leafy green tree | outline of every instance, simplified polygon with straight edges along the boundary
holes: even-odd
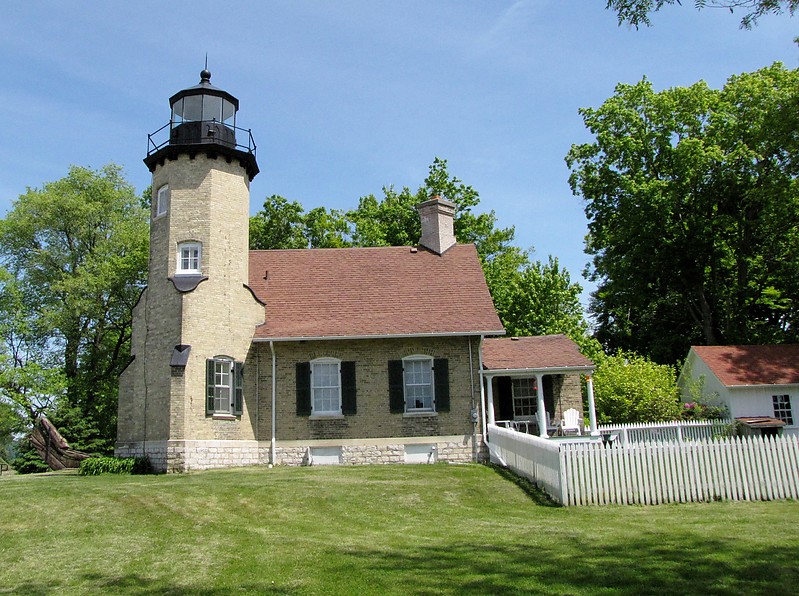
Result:
[[[418,245],[421,235],[420,219],[416,206],[434,196],[440,196],[454,203],[456,207],[454,224],[456,239],[462,243],[474,243],[479,254],[489,287],[500,317],[509,333],[516,335],[565,333],[590,349],[597,347],[590,343],[579,297],[582,288],[570,280],[569,274],[551,256],[547,263],[531,261],[527,252],[514,245],[515,229],[498,227],[495,212],[476,212],[481,198],[476,190],[449,173],[446,160],[435,158],[424,181],[414,192],[408,186],[398,190],[391,186],[382,188],[382,196],[368,195],[360,199],[357,208],[344,213],[319,207],[305,213],[301,205],[279,197],[271,197],[264,203],[264,209],[250,220],[251,248],[277,248],[367,246],[399,246]]]
[[[13,278],[13,286],[18,288],[23,320],[29,323],[37,352],[21,367],[5,367],[5,371],[19,376],[24,369],[27,384],[52,397],[56,362],[66,387],[64,402],[57,405],[75,410],[84,428],[89,429],[84,436],[73,436],[68,428],[62,428],[62,434],[79,450],[86,444],[101,445],[106,452],[112,448],[116,432],[117,376],[128,361],[132,309],[145,283],[148,257],[148,214],[117,166],[110,164],[97,171],[73,166],[65,178],[46,184],[40,189],[30,189],[15,202],[12,209],[0,223],[0,259]]]
[[[347,238],[349,230],[349,225],[343,212],[338,210],[328,210],[323,207],[316,207],[305,214],[305,229],[304,233],[307,244],[310,248],[338,248],[351,246]]]
[[[0,457],[8,463],[14,459],[14,451],[15,435],[22,432],[24,429],[22,420],[16,408],[10,403],[4,401],[0,401]]]
[[[596,141],[572,147],[567,157],[573,193],[584,198],[589,227],[586,250],[593,257],[589,277],[598,284],[590,305],[597,322],[596,336],[608,350],[623,349],[651,355],[656,361],[673,363],[684,357],[690,344],[794,342],[798,336],[799,261],[794,257],[799,249],[799,134],[799,71],[786,69],[779,63],[756,72],[732,77],[722,90],[712,90],[703,81],[689,87],[655,92],[646,78],[634,85],[619,84],[614,95],[599,108],[580,111]]]
[[[284,197],[277,195],[272,195],[266,199],[263,205],[263,209],[250,219],[250,249],[284,249],[307,248],[307,241],[305,235],[305,220],[302,205],[295,201],[290,202]]]
[[[644,357],[630,352],[619,352],[614,355],[605,357],[598,366],[593,376],[594,393],[598,419],[600,423],[617,423],[653,422],[679,419],[683,408],[679,400],[675,368],[670,365],[659,365]]]
[[[786,13],[793,15],[799,5],[799,0],[694,0],[696,9],[713,8],[724,8],[732,12],[737,9],[746,11],[741,21],[741,28],[750,29],[760,17],[769,14],[781,14]],[[608,0],[606,8],[617,12],[619,23],[627,23],[637,28],[641,25],[650,26],[650,14],[658,11],[666,5],[682,4],[681,0]]]

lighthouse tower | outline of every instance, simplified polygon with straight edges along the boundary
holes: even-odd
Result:
[[[144,162],[152,173],[149,275],[148,284],[133,312],[132,360],[120,378],[117,454],[122,456],[147,455],[158,470],[177,471],[214,466],[205,454],[227,452],[230,459],[244,461],[258,455],[254,434],[255,405],[248,403],[248,371],[255,377],[255,366],[247,367],[254,327],[264,322],[264,307],[248,288],[248,257],[249,183],[259,171],[251,132],[235,126],[239,100],[210,83],[211,72],[202,70],[200,83],[170,97],[171,116],[169,122],[149,137],[149,150]]]

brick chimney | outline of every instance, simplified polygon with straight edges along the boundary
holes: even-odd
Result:
[[[422,232],[420,241],[421,245],[438,254],[442,254],[452,246],[456,244],[456,239],[454,233],[454,218],[455,204],[436,195],[418,205],[417,209],[420,215]]]

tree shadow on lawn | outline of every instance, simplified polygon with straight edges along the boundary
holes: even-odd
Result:
[[[352,551],[352,573],[386,574],[396,580],[392,585],[383,587],[385,592],[424,594],[591,594],[602,593],[625,594],[776,594],[793,592],[799,580],[795,552],[791,549],[740,549],[735,557],[727,556],[721,562],[716,555],[730,546],[726,542],[697,538],[691,545],[665,546],[657,533],[621,544],[584,544],[573,538],[565,548],[566,539],[561,538],[556,548],[528,546],[521,541],[509,544],[500,537],[494,542],[442,547],[421,545],[407,549]]]
[[[28,582],[15,586],[10,593],[28,596],[47,596],[54,593],[99,594],[128,594],[138,596],[227,596],[233,593],[242,594],[293,595],[304,593],[301,589],[289,586],[276,586],[269,580],[259,583],[251,583],[219,588],[204,588],[196,586],[182,586],[172,585],[163,579],[145,577],[137,574],[107,577],[99,573],[88,573],[80,576],[78,585],[68,585],[55,578],[49,581]],[[4,587],[0,586],[0,594],[6,593]]]
[[[644,594],[776,594],[793,593],[799,581],[794,549],[745,547],[701,536],[692,536],[679,543],[665,543],[666,533],[650,532],[633,540],[586,543],[573,536],[552,536],[552,547],[539,536],[529,542],[523,533],[491,536],[488,528],[483,543],[457,544],[446,538],[388,548],[362,548],[331,545],[316,561],[316,569],[310,570],[300,579],[272,583],[273,573],[258,579],[258,569],[251,569],[248,578],[240,584],[228,577],[223,588],[210,587],[215,581],[210,577],[205,585],[178,585],[169,578],[154,578],[137,575],[105,575],[101,572],[84,573],[68,581],[53,577],[0,588],[0,593],[46,596],[55,593],[86,593],[188,596],[220,596],[232,593],[287,595],[314,593],[346,594],[355,593],[438,595],[443,594]]]

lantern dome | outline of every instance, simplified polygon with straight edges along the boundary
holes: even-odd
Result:
[[[199,84],[179,91],[169,99],[171,114],[169,123],[148,137],[148,154],[144,161],[151,171],[165,159],[175,159],[179,154],[187,152],[191,155],[203,152],[214,158],[220,154],[231,160],[235,158],[240,159],[251,179],[259,172],[255,157],[255,144],[250,130],[239,129],[236,125],[236,116],[239,106],[238,98],[225,91],[210,84],[211,74],[207,68],[201,71]]]

